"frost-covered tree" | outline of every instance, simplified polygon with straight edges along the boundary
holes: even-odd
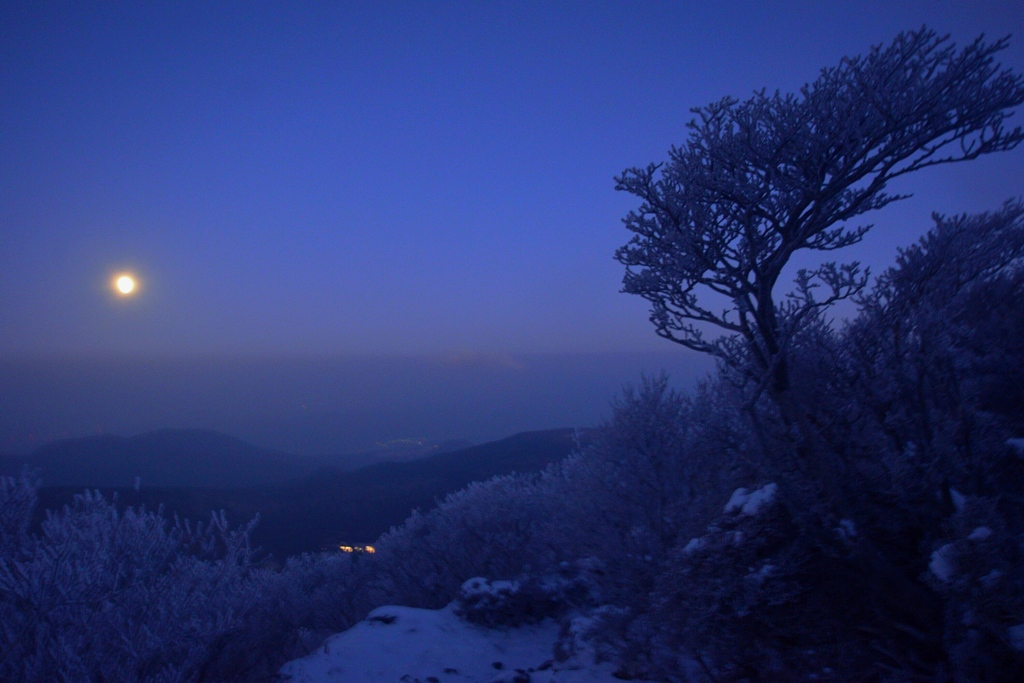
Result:
[[[857,263],[841,265],[831,262],[798,273],[795,289],[781,298],[776,290],[783,270],[797,251],[831,252],[859,242],[871,227],[850,222],[905,196],[886,192],[891,180],[933,166],[962,161],[1015,147],[1024,137],[1023,129],[1004,126],[1012,108],[1024,102],[1024,78],[1000,67],[994,56],[1008,45],[1006,38],[989,44],[980,38],[959,51],[948,39],[924,28],[900,34],[890,45],[874,47],[866,56],[846,58],[795,94],[759,92],[743,103],[730,97],[695,111],[687,143],[670,151],[668,162],[626,170],[617,180],[617,188],[637,196],[643,203],[623,220],[635,236],[615,254],[626,267],[623,290],[651,301],[651,319],[659,336],[716,357],[770,395],[788,421],[799,422],[798,410],[794,407],[786,352],[801,324],[821,308],[862,291],[868,279]],[[723,336],[705,336],[716,328]]]
[[[666,374],[642,377],[637,385],[628,385],[611,401],[612,415],[589,432],[581,449],[543,474],[555,496],[544,534],[572,557],[597,557],[605,564],[608,581],[606,592],[609,598],[628,602],[646,594],[663,559],[683,535],[703,528],[721,504],[719,498],[732,490],[743,473],[734,431],[726,423],[730,415],[727,396],[710,386],[702,386],[695,398],[684,397],[670,387]]]
[[[862,448],[864,456],[886,467],[886,480],[901,490],[898,496],[909,510],[920,513],[934,508],[936,492],[941,492],[944,509],[952,509],[950,486],[965,494],[984,491],[984,479],[993,462],[991,454],[1002,450],[1005,439],[1024,427],[1024,344],[1020,334],[1024,318],[1024,203],[1012,200],[997,212],[949,217],[935,216],[935,227],[916,244],[900,252],[896,266],[883,273],[872,290],[860,298],[863,313],[843,332],[844,362],[836,368],[833,393],[857,408],[849,413],[862,425],[861,434],[877,433],[876,442]],[[913,497],[933,497],[928,505]]]
[[[873,290],[861,298],[862,316],[847,330],[851,357],[857,364],[857,381],[870,401],[899,405],[918,414],[904,430],[906,437],[927,448],[933,440],[934,424],[924,413],[920,400],[942,400],[940,395],[952,392],[965,397],[973,391],[952,388],[949,382],[967,382],[983,392],[989,408],[1017,421],[1024,402],[1024,370],[1020,366],[1022,350],[1019,331],[1024,320],[1020,303],[1024,288],[1024,205],[1019,200],[1007,202],[1000,211],[975,215],[934,216],[935,227],[916,244],[900,251],[896,266],[883,273]],[[1001,396],[995,397],[989,383],[995,383]],[[914,388],[926,385],[924,393]]]
[[[403,524],[382,535],[375,545],[376,587],[385,600],[410,605],[437,608],[455,598],[464,581],[471,578],[510,579],[531,568],[535,570],[552,565],[560,550],[545,542],[543,530],[547,523],[545,504],[550,494],[549,479],[534,474],[528,475],[509,474],[495,477],[484,482],[475,482],[460,491],[450,494],[433,509],[426,512],[415,510]]]
[[[582,546],[589,541],[588,554],[616,556],[631,555],[661,555],[673,545],[680,526],[689,513],[688,506],[697,496],[696,464],[688,461],[686,451],[688,404],[682,396],[668,386],[667,374],[643,378],[639,386],[627,385],[612,402],[612,416],[592,432],[587,446],[560,466],[567,505],[561,514],[568,526],[564,543]]]

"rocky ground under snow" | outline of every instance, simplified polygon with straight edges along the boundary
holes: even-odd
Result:
[[[456,614],[454,604],[438,611],[395,606],[377,608],[364,620],[345,632],[332,636],[313,654],[285,665],[281,670],[283,680],[293,683],[594,683],[614,683],[612,664],[595,664],[589,653],[582,653],[562,662],[554,661],[553,652],[560,628],[558,622],[550,618],[540,623],[509,628],[488,628],[467,622]]]

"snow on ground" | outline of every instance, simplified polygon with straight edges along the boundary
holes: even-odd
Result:
[[[745,488],[739,488],[735,490],[724,508],[725,513],[738,511],[743,515],[756,515],[763,508],[773,501],[777,490],[777,484],[770,483],[752,492]]]
[[[951,581],[955,575],[955,567],[952,560],[954,544],[949,543],[940,547],[931,553],[929,565],[930,570],[940,581],[947,582]]]
[[[484,628],[467,622],[455,615],[453,604],[438,611],[395,606],[382,607],[375,610],[364,620],[346,631],[331,637],[312,655],[287,663],[281,670],[284,681],[297,683],[616,683],[611,664],[592,664],[592,657],[577,657],[561,663],[553,662],[553,648],[559,632],[559,624],[550,618],[539,624],[503,629]]]

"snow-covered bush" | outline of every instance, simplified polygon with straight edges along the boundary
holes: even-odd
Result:
[[[901,251],[896,266],[884,273],[871,293],[861,299],[862,314],[843,334],[845,364],[837,368],[842,379],[835,389],[856,407],[861,436],[874,435],[869,453],[884,455],[878,460],[898,497],[915,502],[913,506],[940,517],[950,513],[949,487],[968,493],[979,493],[986,472],[1012,431],[1024,428],[1024,337],[1020,334],[1024,318],[1024,203],[1008,202],[1001,211],[971,216],[935,217],[935,227],[914,246]],[[927,499],[940,488],[943,492],[940,509]]]
[[[254,523],[231,529],[222,514],[212,516],[209,523],[196,525],[166,518],[160,511],[123,509],[96,493],[86,491],[61,511],[48,511],[37,534],[28,531],[37,494],[27,472],[18,479],[0,479],[0,681],[232,681],[267,680],[288,660],[310,653],[330,634],[349,627],[376,606],[366,588],[372,561],[338,553],[313,554],[290,558],[279,571],[254,566],[247,538]]]
[[[955,680],[1013,680],[1008,672],[1024,670],[1024,647],[1015,644],[1015,631],[1024,620],[1024,539],[1009,526],[994,499],[972,496],[965,499],[961,508],[947,522],[948,535],[936,542],[937,546],[930,554],[925,579],[945,600],[943,645],[948,654],[948,667]]]
[[[374,606],[369,602],[364,587],[373,569],[368,566],[372,561],[357,554],[329,552],[312,554],[308,553],[288,559],[280,572],[274,573],[268,581],[268,588],[274,596],[274,603],[268,607],[295,627],[325,634],[344,630],[357,621]]]
[[[563,562],[557,571],[545,574],[527,574],[510,581],[493,581],[480,577],[474,577],[463,584],[456,602],[455,612],[470,622],[492,627],[501,626],[516,626],[526,623],[535,623],[547,618],[558,617],[571,610],[578,610],[595,605],[600,593],[592,573],[596,560],[589,558],[575,563]]]
[[[730,498],[719,518],[699,537],[679,543],[658,578],[648,616],[648,654],[663,649],[679,652],[714,674],[713,680],[735,676],[804,676],[820,668],[819,660],[836,665],[820,648],[836,638],[835,622],[817,602],[832,596],[815,595],[812,583],[805,580],[819,567],[822,558],[796,528],[784,506],[775,498],[776,485],[770,484],[752,490],[738,489]],[[814,661],[805,661],[807,648],[819,651]]]
[[[208,525],[170,524],[161,514],[128,508],[122,512],[98,494],[85,492],[61,511],[48,511],[38,534],[25,533],[23,522],[15,543],[8,542],[0,559],[0,679],[24,681],[99,680],[136,681],[190,681],[199,679],[205,666],[218,655],[228,636],[243,623],[243,613],[258,585],[249,571],[248,528],[230,529],[223,517],[214,515]],[[0,486],[0,509],[14,504],[27,516],[25,481],[15,484],[9,481]]]
[[[513,579],[531,568],[541,571],[554,565],[560,553],[559,549],[548,543],[543,532],[546,522],[545,513],[550,497],[545,495],[546,481],[539,475],[518,475],[512,474],[472,484],[462,490],[450,495],[428,512],[414,511],[402,526],[393,528],[375,543],[373,588],[377,591],[379,604],[394,603],[420,607],[438,608],[453,600],[467,579],[480,576],[500,580]]]
[[[210,681],[263,681],[273,676],[284,662],[307,655],[318,647],[328,636],[351,627],[376,605],[365,589],[372,563],[360,557],[336,552],[326,552],[292,557],[278,570],[261,569],[253,575],[253,588],[248,594],[238,627],[233,631],[216,658],[206,665],[203,678]]]
[[[856,509],[857,526],[901,575],[920,585],[927,582],[946,615],[942,644],[932,664],[963,680],[1000,680],[994,672],[1006,667],[1008,629],[1019,622],[1024,581],[1002,580],[1024,540],[1024,465],[1006,447],[1007,440],[1024,432],[1024,306],[1024,204],[1013,200],[994,213],[935,218],[935,227],[918,243],[900,252],[896,266],[883,273],[874,289],[861,299],[862,314],[837,337],[833,348],[839,358],[828,372],[830,394],[817,399],[819,421],[835,430],[829,445],[844,452],[849,506]],[[978,529],[988,528],[999,542],[980,544],[969,537]]]
[[[667,374],[654,377],[644,377],[638,387],[628,386],[612,401],[612,418],[597,429],[593,445],[583,454],[592,464],[592,476],[585,479],[585,485],[600,487],[592,492],[601,494],[604,511],[613,513],[612,526],[622,532],[616,540],[622,543],[621,550],[660,554],[673,544],[680,525],[687,514],[687,504],[696,497],[698,486],[695,469],[686,460],[686,414],[688,405],[681,395],[669,387]]]
[[[607,599],[623,605],[647,595],[660,565],[681,534],[706,524],[711,507],[708,501],[734,477],[737,469],[724,460],[729,447],[737,442],[728,425],[719,423],[710,410],[726,397],[707,386],[695,400],[687,400],[669,386],[667,376],[643,377],[638,387],[627,386],[612,404],[612,416],[589,434],[589,441],[580,451],[545,473],[556,496],[547,527],[547,535],[571,558],[593,556],[605,563],[604,589]]]
[[[554,656],[557,661],[571,663],[577,661],[590,659],[596,662],[621,662],[627,650],[627,643],[623,636],[633,621],[630,610],[618,606],[606,604],[573,616],[564,622],[559,638],[555,645]]]
[[[645,611],[637,615],[623,631],[623,666],[631,675],[665,679],[686,671],[688,680],[834,680],[869,680],[881,676],[918,676],[923,652],[933,654],[940,634],[941,611],[933,611],[934,629],[916,619],[920,591],[905,590],[910,583],[887,571],[888,564],[867,558],[854,523],[842,519],[832,528],[808,529],[793,515],[773,484],[734,491],[720,514],[702,535],[680,542],[663,567]],[[892,609],[894,601],[908,604],[904,612]]]
[[[25,545],[32,511],[36,502],[36,488],[32,481],[30,472],[24,469],[18,478],[0,477],[0,558],[13,558],[20,548]]]

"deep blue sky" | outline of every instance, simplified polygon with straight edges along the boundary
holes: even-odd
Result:
[[[1015,35],[1002,64],[1024,72],[1024,13],[1019,2],[888,2],[743,2],[75,3],[3,2],[0,26],[0,449],[25,450],[31,436],[175,426],[269,425],[286,407],[297,416],[315,402],[324,421],[372,393],[380,416],[400,394],[412,419],[345,442],[345,447],[428,432],[438,400],[421,387],[445,385],[449,426],[426,435],[483,438],[518,429],[585,423],[599,413],[617,384],[655,366],[697,367],[689,353],[654,336],[643,300],[618,293],[623,269],[611,256],[629,237],[620,220],[637,202],[612,188],[623,169],[664,159],[670,146],[683,142],[690,109],[729,95],[746,97],[759,88],[794,91],[828,65],[925,23],[964,44],[979,35]],[[873,217],[878,228],[850,254],[879,269],[929,226],[931,210],[952,213],[987,210],[1022,192],[1024,148],[1013,152],[908,178],[895,188],[916,196]],[[254,367],[266,356],[335,358],[337,368],[357,357],[427,357],[414,372],[363,364],[325,394],[325,371],[266,371],[291,378],[253,400]],[[96,371],[108,360],[157,356],[172,364],[147,374],[138,365]],[[139,295],[118,300],[109,281],[120,269],[137,274]],[[205,369],[242,358],[254,363],[228,377]],[[268,444],[309,450],[311,441],[266,438]],[[473,381],[436,369],[480,367]],[[85,356],[101,366],[45,365]],[[201,358],[186,371],[167,370],[184,358]],[[552,368],[574,368],[572,377],[554,378]]]
[[[689,109],[727,95],[748,96],[755,88],[793,90],[842,57],[926,23],[964,43],[980,34],[1019,34],[1002,61],[1024,70],[1024,12],[1016,2],[887,2],[609,3],[80,3],[5,3],[0,27],[0,352],[261,353],[504,353],[663,349],[647,322],[645,302],[618,293],[622,272],[611,253],[629,237],[619,221],[635,201],[613,190],[613,174],[663,158],[671,144],[682,142]],[[915,201],[878,216],[879,233],[860,255],[881,264],[928,225],[929,211],[976,211],[1021,193],[1024,149],[1011,154],[907,180]],[[111,297],[108,278],[120,268],[137,272],[143,288],[130,302]]]

